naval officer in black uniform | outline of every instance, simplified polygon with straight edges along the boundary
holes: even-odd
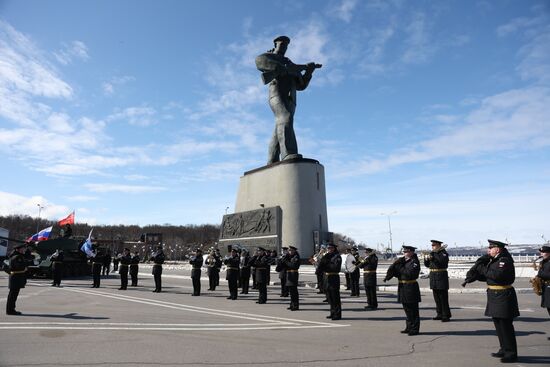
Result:
[[[501,362],[510,363],[517,361],[517,346],[513,321],[514,318],[520,316],[516,292],[512,285],[515,280],[515,272],[514,261],[505,247],[505,243],[493,240],[488,240],[489,244],[488,249],[488,253],[482,257],[483,261],[487,265],[481,267],[481,275],[486,278],[487,286],[487,304],[485,312],[485,316],[492,317],[499,341],[500,348],[496,353],[492,353],[493,357],[501,358]]]
[[[9,291],[6,303],[6,315],[21,315],[21,312],[16,310],[16,302],[21,288],[25,288],[27,280],[26,271],[27,273],[27,267],[30,263],[29,260],[25,259],[26,244],[22,243],[15,246],[9,257],[10,274],[9,277]]]
[[[374,250],[370,248],[366,248],[365,253],[366,257],[358,266],[363,269],[364,286],[367,298],[367,306],[365,306],[365,309],[370,310],[375,310],[378,308],[377,295],[377,274],[378,258]]]
[[[237,300],[238,290],[239,270],[240,258],[238,254],[237,248],[233,247],[229,255],[225,258],[223,262],[226,266],[226,279],[228,282],[228,286],[230,294],[227,298],[233,300]]]
[[[542,260],[539,266],[537,277],[541,278],[542,282],[541,292],[541,306],[547,309],[549,316],[550,314],[550,246],[544,245],[539,250]]]
[[[424,265],[430,269],[429,280],[430,278],[430,285],[436,305],[436,315],[432,320],[441,320],[442,322],[446,322],[450,321],[451,315],[448,298],[449,280],[447,269],[448,267],[449,258],[442,241],[436,240],[431,240],[432,251],[430,252],[429,256],[424,259]]]
[[[419,334],[420,323],[419,306],[421,299],[420,289],[417,281],[420,271],[420,263],[415,252],[416,248],[412,246],[403,246],[402,249],[404,256],[398,259],[392,264],[388,270],[388,274],[383,282],[390,280],[393,276],[397,277],[399,281],[398,286],[398,302],[401,302],[406,315],[406,328],[400,332],[405,333],[411,336]]]
[[[299,310],[299,302],[298,283],[299,277],[300,257],[295,246],[288,246],[288,252],[280,260],[286,274],[286,287],[289,293],[290,297],[290,306],[287,308],[292,311],[296,311]]]
[[[327,247],[327,252],[321,259],[319,263],[319,268],[324,274],[323,283],[325,287],[325,292],[327,300],[330,305],[330,315],[326,317],[335,320],[340,320],[342,311],[341,307],[340,286],[340,278],[339,273],[341,269],[342,258],[335,244],[331,243]]]
[[[193,291],[192,296],[200,296],[201,290],[201,285],[200,281],[201,275],[201,268],[204,261],[201,249],[196,249],[195,255],[190,257],[190,264],[192,265],[191,276],[193,287]]]
[[[152,274],[154,276],[155,286],[155,290],[152,291],[159,294],[162,290],[162,274],[163,268],[162,266],[165,260],[165,256],[161,245],[158,245],[155,252],[151,254],[150,260],[153,261]]]

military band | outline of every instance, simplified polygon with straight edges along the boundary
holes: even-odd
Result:
[[[500,348],[490,355],[499,358],[504,363],[516,362],[518,357],[513,319],[519,316],[518,300],[513,284],[515,280],[514,262],[504,242],[489,240],[487,254],[480,257],[468,272],[463,286],[475,280],[487,282],[487,300],[485,315],[492,318]],[[205,262],[209,268],[224,263],[229,291],[228,299],[237,300],[239,281],[242,288],[242,294],[248,294],[251,266],[256,270],[256,282],[259,294],[257,304],[267,303],[267,292],[269,267],[273,262],[273,257],[263,247],[258,247],[254,256],[250,257],[247,249],[234,247],[223,261],[213,249]],[[418,279],[420,272],[420,262],[413,246],[402,246],[403,255],[390,265],[384,283],[394,277],[398,279],[398,289],[397,300],[401,303],[406,316],[406,328],[400,332],[411,336],[418,335],[420,331],[419,305],[421,297]],[[343,318],[340,295],[340,272],[342,268],[342,258],[335,244],[330,243],[309,260],[324,277],[320,285],[330,305],[330,315],[326,317],[337,321]],[[424,265],[430,269],[430,284],[436,305],[436,314],[433,320],[450,321],[451,315],[448,299],[449,279],[447,272],[449,257],[441,241],[431,240],[432,251],[424,259]],[[364,259],[359,256],[356,248],[351,251],[354,268],[349,270],[352,296],[359,294],[359,289],[354,272],[363,269],[364,285],[367,298],[367,309],[376,310],[378,306],[376,290],[378,258],[374,250],[366,247]],[[277,261],[276,271],[281,274],[281,296],[287,292],[290,296],[289,310],[296,311],[300,309],[298,287],[301,260],[296,247],[288,246]],[[16,246],[9,258],[9,292],[6,304],[6,315],[20,315],[15,308],[20,289],[25,287],[27,267],[31,257],[25,258],[25,244]],[[539,288],[536,292],[541,295],[541,305],[550,314],[550,246],[546,245],[539,249],[540,255],[537,275]],[[132,278],[132,287],[137,285],[138,265],[140,261],[137,251],[130,256],[130,250],[126,248],[118,257],[121,285],[119,290],[126,290],[128,283],[128,271]],[[202,251],[198,248],[189,261],[192,267],[193,296],[200,296],[200,280],[203,261]],[[165,260],[161,245],[150,256],[155,283],[155,292],[162,292],[161,282],[162,266]],[[99,288],[101,272],[104,262],[97,249],[93,249],[90,261],[92,266],[93,288]],[[50,258],[52,265],[53,285],[60,286],[64,253],[58,249]],[[209,277],[210,291],[215,289],[217,279]]]

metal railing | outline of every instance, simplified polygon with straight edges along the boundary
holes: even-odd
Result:
[[[454,256],[449,256],[449,260],[451,261],[460,262],[471,262],[476,260],[481,256],[479,255],[452,255]],[[522,263],[527,263],[532,262],[539,257],[538,256],[537,254],[522,255],[518,255],[512,254],[512,257],[515,262]]]

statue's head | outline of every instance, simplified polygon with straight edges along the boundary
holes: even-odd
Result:
[[[290,38],[286,36],[279,36],[273,40],[274,44],[274,48],[273,52],[279,54],[284,55],[290,42]]]

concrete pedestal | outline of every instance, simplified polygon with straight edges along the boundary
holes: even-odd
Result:
[[[314,238],[316,231],[319,235],[319,241],[323,240],[328,232],[328,227],[324,167],[315,159],[298,159],[279,162],[247,172],[241,178],[235,206],[236,213],[268,207],[280,207],[282,214],[281,242],[282,246],[295,245],[303,258],[311,256],[314,252],[315,242]]]

